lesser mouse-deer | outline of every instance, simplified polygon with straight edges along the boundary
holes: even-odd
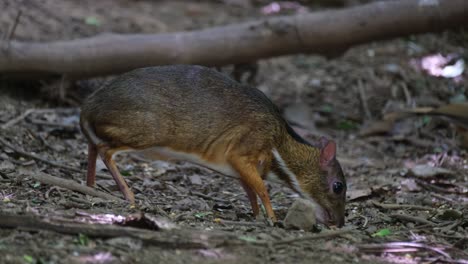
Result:
[[[310,144],[297,134],[282,117],[277,107],[258,89],[242,85],[221,73],[202,66],[176,65],[144,68],[134,70],[118,77],[91,95],[82,106],[80,122],[82,130],[89,142],[87,184],[94,187],[97,155],[101,157],[126,199],[134,204],[134,195],[119,172],[113,159],[114,154],[121,151],[148,151],[159,158],[181,160],[185,160],[211,169],[220,173],[238,177],[249,198],[254,216],[259,214],[258,196],[263,204],[268,217],[276,223],[276,218],[263,179],[275,176],[303,197],[316,203],[316,218],[324,224],[342,226],[344,222],[346,183],[341,167],[336,158],[336,145],[334,141],[323,139],[316,144]]]

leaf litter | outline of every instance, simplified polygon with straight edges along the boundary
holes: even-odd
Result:
[[[114,263],[172,261],[176,263],[217,261],[248,262],[289,262],[299,259],[312,259],[325,262],[364,263],[410,261],[414,263],[436,261],[461,262],[467,259],[467,200],[468,165],[466,148],[464,111],[452,105],[466,103],[466,72],[458,57],[440,67],[441,71],[451,75],[440,78],[419,72],[408,61],[426,56],[426,50],[435,46],[443,54],[459,54],[460,47],[445,41],[437,35],[416,36],[410,41],[399,39],[354,48],[342,57],[329,61],[319,57],[299,55],[261,61],[255,84],[279,105],[288,120],[310,141],[321,135],[327,135],[338,140],[339,153],[348,181],[347,226],[357,231],[334,239],[306,240],[314,233],[269,226],[252,218],[248,199],[236,181],[187,163],[174,164],[150,161],[134,155],[120,156],[118,163],[135,192],[140,207],[135,208],[35,180],[32,175],[43,174],[83,183],[86,166],[86,143],[78,128],[79,108],[53,108],[44,100],[20,100],[0,92],[1,137],[16,148],[42,158],[36,159],[3,146],[0,150],[1,211],[22,215],[34,214],[50,219],[62,218],[74,221],[110,215],[133,219],[128,225],[151,231],[162,219],[182,230],[193,230],[189,240],[198,231],[213,234],[224,232],[232,235],[231,239],[246,242],[244,246],[219,246],[202,249],[169,249],[143,243],[141,238],[118,237],[112,238],[93,237],[84,234],[60,235],[51,231],[31,232],[1,228],[0,253],[7,259],[31,263],[59,263],[64,261]],[[69,1],[59,4],[45,1],[45,6],[70,10],[83,19],[75,23],[58,11],[56,16],[45,15],[45,9],[26,9],[17,33],[18,38],[44,40],[83,37],[106,31],[129,32],[162,29],[181,30],[239,21],[259,11],[247,9],[244,16],[210,3],[201,3],[197,10],[216,17],[216,21],[210,21],[202,16],[190,16],[193,21],[173,20],[186,10],[185,3],[157,3],[167,9],[157,8],[141,0],[130,7],[108,1],[78,6]],[[288,188],[272,182],[267,182],[275,210],[280,219],[284,219],[296,197]],[[115,196],[120,194],[102,165],[97,190]],[[122,9],[131,14],[136,28],[131,28],[121,19]],[[389,113],[414,109],[410,116],[391,118]],[[71,32],[59,25],[73,23],[79,30]],[[362,132],[366,125],[385,121],[366,133]],[[32,26],[28,19],[32,14],[38,21],[37,26]],[[0,25],[7,25],[11,19],[0,17]],[[88,18],[99,18],[97,25],[94,20],[83,23]],[[271,248],[253,245],[267,243]],[[431,108],[420,109],[411,106]]]

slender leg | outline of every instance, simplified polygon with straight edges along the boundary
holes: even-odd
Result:
[[[256,168],[256,164],[251,164],[247,161],[240,159],[232,162],[233,167],[239,172],[240,176],[240,180],[252,190],[259,196],[266,210],[267,215],[273,222],[277,222],[277,220],[273,210],[267,190],[261,177]]]
[[[253,214],[255,218],[259,215],[259,206],[257,200],[257,196],[255,192],[246,184],[241,180],[240,182],[247,194],[252,208]]]
[[[111,174],[125,198],[127,200],[133,205],[135,204],[134,194],[128,186],[125,180],[120,173],[112,157],[113,152],[107,148],[103,147],[104,148],[99,150],[99,153],[104,163],[109,170]]]
[[[98,154],[96,146],[90,143],[88,145],[88,159],[87,178],[87,186],[92,187],[96,186],[95,185],[96,171],[96,166],[97,154]]]

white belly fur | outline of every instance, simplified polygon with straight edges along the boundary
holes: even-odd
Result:
[[[155,147],[142,151],[143,155],[147,154],[151,158],[151,153],[168,158],[168,161],[185,161],[193,163],[210,169],[223,174],[231,176],[238,177],[238,174],[227,162],[223,164],[216,164],[208,162],[200,157],[199,155],[175,151],[169,148],[163,147]]]

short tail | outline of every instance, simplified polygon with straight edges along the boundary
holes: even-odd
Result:
[[[89,122],[82,117],[84,116],[81,116],[80,121],[81,130],[88,140],[90,144],[92,144],[96,146],[102,143],[103,143],[101,139],[96,136],[94,129]]]

